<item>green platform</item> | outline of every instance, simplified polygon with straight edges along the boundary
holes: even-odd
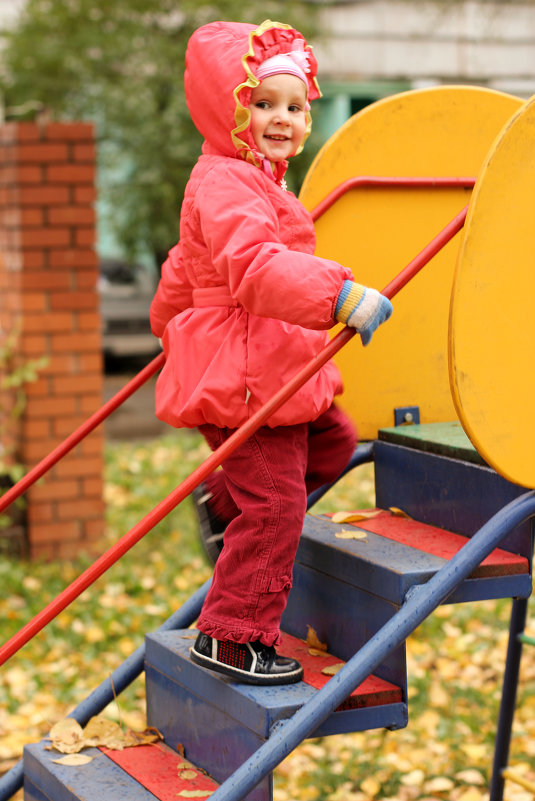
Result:
[[[458,421],[451,422],[403,425],[390,428],[384,428],[379,431],[379,440],[406,446],[418,450],[450,457],[481,465],[486,464],[472,444]]]

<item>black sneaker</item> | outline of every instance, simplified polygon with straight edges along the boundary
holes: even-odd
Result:
[[[196,641],[190,652],[191,660],[196,664],[223,674],[241,682],[258,685],[278,685],[294,683],[300,681],[303,675],[303,668],[296,659],[277,655],[274,647],[269,647],[258,641],[243,644],[239,644],[231,641],[219,641],[200,632]]]
[[[226,526],[210,509],[208,502],[212,495],[204,483],[202,483],[191,492],[199,522],[201,540],[204,548],[210,560],[215,564],[220,554],[223,547],[223,543],[224,533]]]

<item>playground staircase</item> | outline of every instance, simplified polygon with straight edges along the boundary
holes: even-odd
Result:
[[[380,640],[385,626],[404,606],[408,597],[432,578],[494,514],[526,491],[504,480],[483,463],[457,423],[404,426],[382,430],[374,444],[376,508],[346,520],[308,513],[294,569],[294,583],[283,619],[284,643],[280,651],[299,658],[305,669],[305,681],[293,685],[269,688],[237,684],[191,663],[188,652],[196,636],[196,629],[162,630],[147,635],[145,654],[147,724],[161,731],[164,743],[112,752],[95,748],[85,753],[95,757],[89,764],[74,769],[53,762],[59,756],[43,743],[28,746],[24,752],[25,801],[107,801],[191,798],[220,797],[219,783],[227,781],[225,799],[267,801],[273,797],[270,773],[245,795],[233,795],[233,774],[305,705],[317,696],[340,664],[351,659],[374,637]],[[328,735],[385,727],[394,730],[408,725],[406,653],[404,641],[389,650],[365,681],[325,715],[311,736]],[[532,530],[530,521],[513,529],[467,578],[462,578],[446,601],[453,603],[507,597],[525,600],[531,593]]]

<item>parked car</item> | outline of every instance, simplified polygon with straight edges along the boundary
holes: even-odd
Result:
[[[99,292],[102,323],[103,350],[105,355],[113,358],[139,356],[154,356],[160,349],[158,341],[151,332],[149,318],[150,305],[155,292],[158,280],[156,269],[144,264],[130,264],[119,259],[103,258],[100,262]]]

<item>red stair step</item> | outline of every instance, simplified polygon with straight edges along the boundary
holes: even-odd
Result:
[[[375,511],[378,515],[351,523],[343,523],[381,536],[416,549],[423,552],[449,560],[469,541],[467,537],[405,517],[400,516],[386,510],[361,510],[368,514]],[[491,577],[522,574],[529,574],[529,562],[525,557],[497,548],[472,572],[471,577]]]
[[[209,798],[219,785],[203,771],[198,768],[175,751],[162,743],[148,744],[120,750],[100,749],[105,755],[156,797],[162,801],[178,801],[182,798],[195,797],[202,801],[202,797]],[[189,792],[206,792],[205,796],[199,795],[193,796],[181,795],[182,791]],[[190,776],[195,771],[195,778]]]
[[[314,688],[319,689],[327,683],[332,676],[322,673],[325,668],[340,664],[344,664],[342,660],[326,652],[321,652],[313,648],[304,641],[283,632],[281,645],[276,648],[281,654],[297,658],[304,668],[304,676],[303,681]],[[362,708],[402,702],[402,693],[401,688],[372,674],[362,684],[358,686],[338,709],[342,710]]]

